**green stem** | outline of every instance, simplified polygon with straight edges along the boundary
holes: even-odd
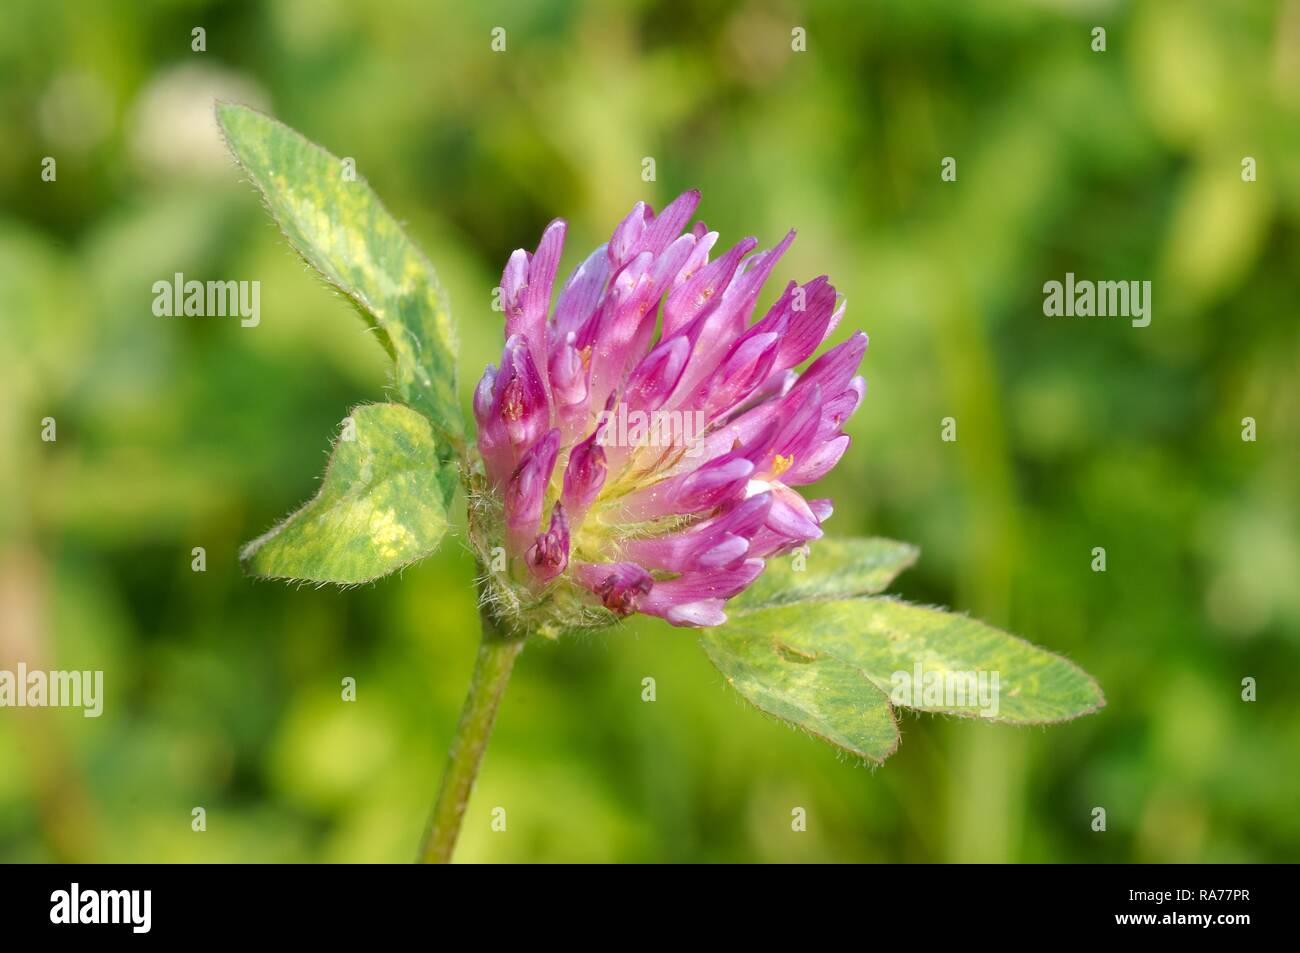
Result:
[[[454,850],[464,815],[494,723],[497,711],[510,677],[515,660],[524,645],[524,640],[502,632],[486,610],[480,610],[482,636],[469,689],[449,753],[447,763],[419,858],[422,863],[449,863]]]

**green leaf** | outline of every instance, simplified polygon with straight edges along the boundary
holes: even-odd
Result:
[[[811,600],[842,598],[881,593],[897,575],[914,564],[920,551],[910,544],[882,538],[854,539],[823,539],[811,543],[807,556],[796,555],[771,559],[762,575],[746,590],[727,604],[729,613]],[[796,559],[802,558],[802,567],[796,570]]]
[[[1070,661],[986,624],[967,617],[886,598],[867,598],[798,604],[759,610],[739,617],[754,630],[769,632],[792,650],[819,659],[831,657],[860,671],[901,707],[975,717],[1017,724],[1045,724],[1067,720],[1095,711],[1106,703],[1097,682]],[[984,696],[980,695],[979,673],[984,673]]]
[[[346,180],[342,161],[279,122],[248,107],[219,102],[215,113],[231,152],[261,192],[270,211],[295,249],[324,277],[352,300],[380,337],[395,363],[394,379],[402,401],[425,413],[457,446],[463,433],[456,377],[457,344],[447,299],[429,262],[362,179]]]
[[[448,528],[440,480],[445,468],[428,418],[400,404],[366,404],[355,409],[335,446],[318,495],[274,529],[246,546],[240,555],[247,571],[254,575],[322,583],[357,584],[373,580],[431,554]]]
[[[854,667],[830,655],[814,656],[801,653],[780,641],[762,619],[764,612],[755,612],[702,632],[701,641],[706,654],[730,684],[753,705],[863,759],[880,763],[897,749],[899,733],[887,696]]]

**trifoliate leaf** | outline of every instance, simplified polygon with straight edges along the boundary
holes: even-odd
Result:
[[[448,521],[444,501],[445,465],[428,418],[403,405],[388,403],[359,406],[345,422],[317,496],[279,525],[244,548],[240,557],[250,575],[324,583],[359,584],[383,576],[432,553],[445,533]]]
[[[887,696],[859,671],[832,655],[812,656],[786,646],[765,621],[765,610],[741,616],[724,625],[703,630],[701,641],[706,653],[731,686],[755,706],[850,753],[873,762],[881,762],[895,751],[900,737]]]
[[[1022,724],[1045,724],[1073,719],[1104,706],[1104,696],[1093,678],[1068,660],[982,622],[967,617],[886,598],[862,598],[797,604],[749,612],[739,617],[748,628],[766,632],[791,649],[817,659],[831,657],[863,673],[895,706]]]
[[[920,551],[913,545],[882,538],[852,539],[824,538],[808,544],[808,550],[769,559],[763,574],[746,590],[727,604],[728,615],[757,608],[813,600],[851,597],[881,593],[897,575],[914,564]]]
[[[370,324],[380,331],[381,341],[395,361],[395,382],[402,401],[426,414],[454,445],[461,442],[463,430],[456,380],[457,341],[447,299],[430,264],[354,168],[272,118],[247,107],[220,102],[215,113],[230,150],[264,196],[268,208],[293,246],[305,260],[352,300]]]

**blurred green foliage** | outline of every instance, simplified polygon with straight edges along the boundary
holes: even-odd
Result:
[[[688,632],[640,622],[615,635],[531,646],[520,659],[467,821],[459,859],[593,861],[1251,861],[1300,857],[1300,537],[1297,279],[1300,243],[1300,3],[1157,0],[1129,4],[931,0],[580,3],[293,0],[259,3],[8,0],[0,19],[0,665],[105,670],[105,713],[0,709],[0,860],[405,861],[413,857],[470,670],[477,635],[468,552],[452,541],[428,562],[358,591],[298,589],[241,578],[236,550],[315,492],[331,434],[352,405],[384,397],[386,357],[346,306],[296,260],[220,148],[210,114],[214,95],[257,104],[357,166],[439,267],[461,333],[463,396],[501,344],[491,293],[507,255],[559,214],[571,222],[567,272],[638,198],[659,205],[688,186],[703,189],[702,216],[728,240],[802,231],[773,283],[827,273],[850,302],[840,334],[867,329],[869,397],[851,424],[855,445],[818,493],[836,498],[835,535],[888,535],[920,544],[922,560],[896,587],[911,600],[955,606],[1075,659],[1102,682],[1110,704],[1099,714],[1044,731],[908,715],[900,752],[874,772],[748,709],[713,670]],[[1064,276],[1153,281],[1153,323],[1043,317],[1041,286]],[[174,275],[261,281],[262,322],[153,316],[151,284]],[[940,182],[941,157],[958,159],[958,181]],[[958,442],[939,440],[942,417],[958,419]],[[1258,182],[1241,181],[1242,156],[1257,158]],[[496,805],[508,808],[507,833],[488,828]],[[207,832],[191,832],[192,807],[207,808]],[[1258,678],[1258,702],[1240,700],[1245,676]],[[807,29],[807,52],[791,52],[792,27]],[[1090,571],[1094,546],[1107,548],[1107,572]],[[1108,29],[1107,52],[1090,50],[1095,25]],[[507,51],[490,50],[492,27],[507,28]],[[57,420],[57,443],[39,439],[43,417]],[[1091,831],[1093,807],[1107,808],[1108,831]],[[807,832],[790,830],[793,807],[807,809]],[[206,548],[207,572],[190,571],[194,546]],[[1244,416],[1258,421],[1258,441],[1241,441]],[[657,182],[641,181],[643,157],[656,158]],[[57,181],[41,181],[43,157],[57,159]],[[358,700],[340,701],[340,680],[351,676]],[[206,29],[206,52],[191,51],[192,28]],[[641,701],[643,678],[656,679],[657,701]]]

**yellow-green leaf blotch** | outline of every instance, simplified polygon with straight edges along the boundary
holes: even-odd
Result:
[[[746,623],[763,627],[791,649],[818,658],[832,656],[862,672],[883,692],[893,695],[896,673],[930,673],[997,675],[997,710],[986,709],[967,693],[961,705],[944,698],[935,703],[914,688],[906,700],[893,699],[899,706],[1018,724],[1045,724],[1069,720],[1095,711],[1106,704],[1100,688],[1093,678],[1069,660],[977,620],[933,608],[918,606],[887,598],[876,597],[790,605],[745,614]]]
[[[367,321],[381,332],[381,340],[395,362],[394,378],[401,400],[426,414],[454,445],[461,443],[463,431],[456,377],[457,341],[447,298],[430,263],[360,176],[347,173],[343,161],[274,119],[245,106],[219,102],[215,114],[231,152],[261,192],[268,208],[293,246],[311,266],[353,301]]]
[[[708,657],[735,689],[755,706],[864,759],[880,762],[895,750],[899,738],[893,710],[898,707],[1020,724],[1049,724],[1091,713],[1105,704],[1100,686],[1070,661],[975,619],[875,596],[918,557],[915,547],[886,539],[818,540],[807,554],[775,558],[754,586],[728,604],[728,623],[702,632],[700,641]]]
[[[318,495],[278,526],[245,547],[240,556],[248,572],[257,576],[346,585],[365,583],[432,554],[448,527],[441,476],[444,467],[430,422],[425,416],[403,405],[388,403],[363,405],[354,410],[335,446]]]
[[[809,544],[806,554],[799,552],[769,559],[763,574],[746,590],[727,604],[728,614],[769,606],[820,599],[853,597],[883,592],[897,575],[914,564],[919,554],[918,548],[907,543],[882,538],[848,539],[823,538]]]
[[[802,653],[781,642],[757,612],[704,631],[701,642],[706,654],[734,689],[755,706],[853,755],[879,763],[895,751],[900,737],[888,697],[857,669],[833,656],[813,656]]]

